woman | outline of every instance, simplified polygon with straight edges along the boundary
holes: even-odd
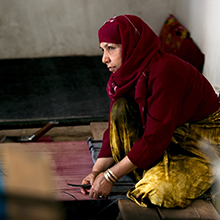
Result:
[[[219,100],[212,87],[202,74],[189,64],[178,58],[160,51],[160,40],[144,21],[134,15],[122,15],[108,19],[98,32],[100,47],[103,52],[102,62],[106,64],[111,74],[107,87],[107,91],[111,100],[109,122],[109,128],[104,132],[102,148],[91,172],[82,182],[84,184],[89,183],[93,186],[89,189],[81,189],[82,193],[87,194],[94,198],[105,197],[109,194],[115,182],[124,175],[132,173],[134,178],[137,183],[133,189],[129,190],[127,196],[142,206],[147,206],[148,201],[156,205],[167,207],[187,207],[191,201],[204,193],[214,181],[214,173],[210,167],[211,163],[205,152],[200,151],[199,146],[204,139],[209,142],[215,151],[220,143],[220,119]]]

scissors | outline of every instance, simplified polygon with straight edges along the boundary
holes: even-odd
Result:
[[[88,188],[91,188],[91,184],[90,183],[86,184],[73,184],[67,183],[67,185],[74,187]]]
[[[67,183],[67,185],[74,187],[89,188],[90,189],[91,188],[91,184],[90,183],[86,184],[73,184]],[[131,182],[127,182],[123,183],[114,183],[114,186],[134,186],[135,184]]]

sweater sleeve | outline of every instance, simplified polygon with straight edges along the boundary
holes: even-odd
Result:
[[[110,131],[109,126],[106,131],[105,131],[103,135],[103,139],[102,146],[100,152],[98,156],[98,158],[108,157],[112,157],[110,145],[110,133],[109,129]]]
[[[160,71],[156,71],[150,72],[147,87],[149,95],[146,101],[147,105],[145,111],[145,130],[143,135],[136,141],[131,150],[127,155],[133,164],[142,169],[148,169],[159,159],[170,144],[174,131],[177,127],[187,122],[192,122],[204,119],[206,117],[216,111],[219,107],[219,100],[210,84],[208,82],[203,75],[190,65],[177,59],[175,62],[170,62],[168,66],[170,68],[160,68]],[[110,145],[110,129],[108,128],[105,132],[103,138],[103,144],[100,152],[99,157],[112,157]]]
[[[145,130],[143,136],[136,141],[131,150],[128,154],[129,159],[138,167],[144,169],[149,169],[159,158],[164,152],[168,146],[171,140],[172,136],[177,124],[180,114],[184,93],[184,88],[185,84],[180,77],[178,73],[172,74],[168,74],[163,76],[158,74],[154,77],[150,79],[150,83],[148,83],[149,88],[151,93],[147,101],[148,110],[147,109]]]

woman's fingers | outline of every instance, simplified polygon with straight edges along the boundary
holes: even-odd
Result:
[[[87,193],[85,189],[86,188],[81,188],[81,190],[80,190],[82,194],[86,195]]]
[[[81,189],[81,193],[85,195],[89,193],[90,191],[90,189],[82,187]]]
[[[91,198],[96,198],[94,199],[98,198],[98,193],[93,191],[94,190],[90,190],[90,194],[89,194]]]
[[[84,178],[81,184],[88,184],[93,185],[95,179],[98,174],[98,172],[93,172],[91,173]],[[90,188],[81,188],[81,192],[85,195],[89,193],[90,193]]]
[[[98,173],[90,173],[87,177],[83,179],[82,184],[86,184],[90,183],[91,184],[91,188],[81,188],[81,193],[85,195],[88,194],[89,194],[91,198],[96,198],[94,199],[100,198],[100,199],[108,196],[113,186],[113,184],[109,183],[105,178],[102,172],[98,176]]]
[[[113,184],[109,183],[105,178],[103,174],[104,173],[100,173],[96,178],[93,185],[92,185],[89,195],[93,198],[97,198],[95,199],[102,197],[107,197],[111,191],[111,190],[113,186]]]

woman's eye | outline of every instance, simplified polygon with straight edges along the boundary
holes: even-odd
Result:
[[[108,47],[109,50],[113,50],[115,48],[111,46]]]

